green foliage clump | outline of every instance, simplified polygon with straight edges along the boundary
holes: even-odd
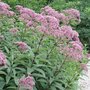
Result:
[[[51,0],[2,0],[5,2],[9,4],[10,6],[11,4],[11,6],[14,10],[16,5],[21,5],[32,9],[38,12],[39,10],[40,12],[40,9],[51,2],[53,1]]]
[[[9,17],[2,15],[0,15],[0,35],[3,35],[4,37],[5,38],[1,39],[0,46],[0,50],[2,50],[5,54],[7,59],[7,63],[5,66],[1,65],[0,66],[0,85],[1,85],[0,89],[3,90],[18,90],[19,88],[19,81],[22,76],[29,76],[27,75],[34,77],[35,87],[34,85],[34,90],[72,90],[76,89],[75,85],[77,80],[78,80],[81,70],[80,65],[81,63],[77,61],[72,60],[68,60],[71,58],[69,58],[65,55],[61,53],[59,49],[60,49],[59,45],[63,44],[62,43],[66,45],[69,43],[64,41],[66,40],[61,40],[61,41],[51,35],[48,35],[37,30],[37,28],[30,28],[25,25],[25,22],[21,21],[17,13],[14,14],[16,15]],[[19,41],[27,43],[24,45],[27,46],[28,46],[28,51],[24,52],[23,53],[20,49],[22,48],[17,45],[16,46],[16,42],[21,42]],[[17,32],[13,32],[9,31],[12,29],[16,29],[19,31]],[[24,46],[21,43],[22,47]],[[3,59],[1,58],[0,58],[1,61]],[[14,0],[12,1],[13,3],[14,1]],[[11,1],[9,2],[11,3]],[[16,3],[16,0],[15,1]],[[39,26],[39,23],[38,24]]]
[[[0,90],[18,90],[19,79],[24,75],[31,75],[34,77],[35,81],[35,85],[34,90],[72,90],[72,88],[76,89],[72,86],[75,85],[75,81],[78,80],[78,77],[80,73],[80,70],[79,63],[71,61],[68,61],[64,62],[64,59],[66,59],[66,57],[60,53],[57,49],[57,47],[55,44],[56,40],[52,37],[51,36],[47,36],[41,37],[43,36],[42,33],[39,32],[35,30],[28,29],[27,33],[26,30],[25,32],[26,28],[24,24],[24,23],[17,21],[13,18],[14,19],[4,17],[3,20],[1,17],[0,21],[2,21],[2,29],[0,29],[0,33],[1,33],[5,36],[3,41],[1,42],[0,43],[0,47],[3,51],[7,57],[8,62],[7,65],[2,67],[0,65],[0,86],[1,84]],[[23,41],[29,45],[30,49],[28,52],[24,53],[19,51],[17,46],[13,43],[16,42],[19,41]],[[13,36],[9,31],[10,28],[14,28],[12,27],[17,27],[19,31],[20,32],[16,35],[18,36]],[[40,41],[41,40],[43,41]]]

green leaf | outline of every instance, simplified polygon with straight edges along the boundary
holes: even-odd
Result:
[[[8,47],[4,46],[5,49],[8,54],[9,52],[9,51]]]
[[[5,83],[4,79],[0,77],[0,90],[3,90],[3,88],[5,84]]]
[[[7,75],[6,72],[2,71],[0,71],[0,74]]]
[[[37,90],[36,86],[35,88],[34,86],[33,90]]]
[[[57,90],[56,87],[52,86],[51,86],[50,90]]]
[[[55,84],[56,85],[54,86],[60,90],[64,90],[64,87],[62,87],[62,84],[56,82]]]
[[[35,67],[35,71],[37,71],[43,75],[43,77],[45,77],[45,73],[42,69],[36,68]]]
[[[18,89],[14,86],[11,86],[7,87],[7,90],[16,90]]]
[[[40,81],[42,83],[47,83],[47,80],[43,79],[39,79],[36,81]]]
[[[11,78],[10,74],[9,76],[8,74],[6,77],[6,84],[8,84]]]
[[[41,75],[43,74],[33,73],[32,72],[32,76],[40,78],[42,78],[46,79],[47,78]]]

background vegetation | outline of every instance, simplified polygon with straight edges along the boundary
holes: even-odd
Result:
[[[39,12],[41,8],[47,5],[49,5],[55,9],[59,11],[63,10],[64,9],[71,8],[75,8],[79,10],[81,14],[81,23],[78,25],[77,25],[76,29],[79,33],[80,34],[80,38],[83,44],[86,45],[88,50],[90,51],[90,37],[89,39],[90,35],[90,23],[89,25],[90,21],[90,0],[4,0],[2,1],[6,2],[11,5],[11,7],[15,8],[15,5],[19,4],[25,6],[34,10],[37,12]]]

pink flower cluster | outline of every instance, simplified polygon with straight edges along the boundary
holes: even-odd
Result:
[[[63,33],[64,38],[68,38],[66,39],[74,41],[79,41],[79,36],[78,32],[74,31],[76,30],[73,30],[71,26],[63,25],[65,26],[61,26],[61,30]]]
[[[57,37],[61,37],[62,36],[62,32],[59,26],[59,22],[58,21],[55,17],[51,16],[46,15],[48,16],[44,16],[40,14],[37,15],[35,20],[40,23],[39,27],[39,31],[43,32],[43,33]]]
[[[68,15],[69,20],[74,19],[80,21],[80,12],[78,10],[74,9],[71,8],[71,9],[64,10],[64,13]]]
[[[20,18],[19,16],[20,20],[23,20],[29,28],[30,25],[31,26],[35,25],[34,20],[34,19],[36,15],[36,13],[32,10],[28,8],[24,8],[23,6],[17,5],[16,8],[19,12],[20,14]],[[33,23],[34,23],[34,24],[33,25]]]
[[[62,12],[55,11],[55,10],[48,6],[47,6],[43,8],[42,9],[42,13],[40,14],[45,15],[49,15],[54,17],[58,19],[60,23],[61,22],[64,24],[68,24],[70,20],[76,20],[80,22],[80,12],[78,10],[74,9],[69,9],[65,10]]]
[[[90,59],[90,53],[89,53],[86,55],[87,59]]]
[[[24,42],[21,41],[19,42],[20,41],[14,43],[18,46],[18,47],[21,52],[25,52],[29,50],[29,46]]]
[[[45,6],[47,7],[42,8],[42,10],[41,14],[43,15],[47,15],[52,16],[58,19],[60,23],[61,21],[63,24],[67,24],[68,23],[68,19],[65,15],[64,13],[60,13],[57,11],[56,11],[50,7],[49,6]]]
[[[64,49],[63,50],[64,54],[67,54],[68,56],[73,58],[77,60],[81,60],[83,55],[82,54],[83,50],[83,46],[80,44],[79,35],[75,30],[73,30],[71,26],[67,25],[63,25],[61,24],[60,26],[60,22],[63,22],[63,24],[68,24],[70,19],[69,17],[72,17],[72,19],[77,19],[79,20],[80,19],[80,15],[79,11],[75,9],[70,9],[62,11],[65,13],[60,13],[57,11],[56,11],[50,7],[48,6],[47,6],[43,8],[41,13],[39,14],[40,13],[36,13],[32,10],[27,8],[25,8],[21,6],[18,6],[16,7],[20,14],[20,18],[22,18],[26,24],[27,26],[32,27],[32,26],[36,29],[37,29],[41,32],[48,35],[51,35],[57,38],[62,38],[62,39],[65,43],[65,40],[67,40],[66,42],[69,42],[67,46],[64,45],[64,47],[59,47]],[[67,12],[67,16],[66,14]]]
[[[83,44],[82,46],[81,42],[77,41],[72,41],[70,42],[66,45],[60,48],[61,53],[62,53],[71,59],[73,59],[77,61],[81,61],[83,57]]]
[[[10,9],[10,6],[7,4],[3,2],[0,2],[0,10],[3,10]]]
[[[5,55],[0,49],[0,66],[2,66],[6,65],[7,60]]]
[[[46,7],[42,8],[42,10],[41,14],[43,15],[47,15],[52,16],[58,19],[58,20],[62,18],[61,17],[58,11],[56,11],[50,7],[48,6],[44,6]]]
[[[35,83],[32,76],[26,76],[28,77],[24,77],[19,80],[19,87],[25,88],[23,89],[33,90],[33,88],[35,84]]]
[[[82,70],[88,71],[88,69],[87,64],[81,63],[80,66]]]
[[[60,29],[59,25],[59,21],[54,17],[52,16],[39,14],[34,12],[33,10],[26,8],[25,8],[21,6],[16,6],[16,8],[20,13],[20,19],[23,20],[26,24],[26,26],[32,27],[36,28],[35,27],[39,29],[39,31],[40,31],[47,34],[52,35],[57,37],[58,36],[59,38],[62,32]]]
[[[10,11],[10,6],[7,4],[3,2],[0,2],[0,15],[6,15],[10,17],[15,15],[16,14],[12,11]]]
[[[0,35],[0,41],[4,40],[4,36],[2,35]]]
[[[12,28],[8,31],[13,35],[16,36],[18,32],[19,32],[17,28]]]
[[[65,25],[66,22],[67,24],[69,19],[65,15],[64,13],[60,13],[51,8],[52,7],[47,6],[43,8],[41,14],[36,13],[32,10],[27,8],[25,8],[21,6],[17,5],[16,8],[20,13],[20,19],[22,19],[26,24],[26,26],[32,27],[33,25],[34,29],[36,26],[38,30],[39,28],[39,32],[40,31],[47,34],[52,35],[56,37],[60,37],[65,36],[69,39],[72,40],[72,38],[75,42],[75,40],[79,40],[78,37],[79,36],[77,32],[73,30],[72,29],[70,26],[65,26],[67,25],[60,27],[60,24],[59,24],[61,20]],[[73,17],[77,16],[80,17],[80,14],[78,10],[74,10],[76,11],[72,10],[74,11],[71,13],[72,16],[75,11],[75,16]]]
[[[62,53],[71,59],[77,61],[81,61],[81,60],[83,57],[83,46],[80,41],[79,38],[79,34],[75,30],[74,31],[72,27],[68,25],[70,20],[73,19],[78,20],[79,22],[80,18],[80,14],[78,10],[74,9],[72,9],[64,10],[63,13],[58,13],[60,12],[56,11],[50,7],[48,6],[47,6],[43,8],[41,13],[36,13],[32,10],[28,8],[24,8],[23,6],[17,5],[16,8],[20,14],[19,15],[19,19],[25,22],[26,26],[30,27],[30,28],[34,27],[35,29],[36,30],[37,30],[46,35],[52,36],[59,39],[60,40],[61,38],[61,41],[58,41],[58,42],[60,46],[59,49],[60,47],[60,52]],[[24,77],[19,80],[19,86],[24,88],[26,89],[33,90],[33,88],[35,84],[34,79],[33,81],[33,77],[29,76],[25,77]],[[10,11],[10,6],[2,2],[0,2],[0,15],[14,16],[14,12]],[[18,42],[13,43],[18,46],[18,49],[22,52],[27,52],[29,49],[30,48],[27,44],[27,43],[20,41],[16,41]],[[6,65],[6,57],[2,51],[0,51],[0,66]],[[16,28],[12,28],[8,31],[13,35],[17,35],[18,31],[18,29]],[[87,70],[86,66],[85,64],[81,64],[81,68],[85,70]],[[0,39],[3,39],[3,36],[0,36]],[[59,23],[62,22],[62,24]],[[62,43],[63,41],[63,45]]]

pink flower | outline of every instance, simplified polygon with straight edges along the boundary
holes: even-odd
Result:
[[[19,12],[22,8],[23,10],[23,6],[19,5],[16,5],[16,8]]]
[[[71,50],[69,56],[70,54],[72,58],[76,58],[75,59],[80,61],[83,57],[83,53],[81,52],[83,52],[83,48],[81,44],[80,43],[76,41],[73,41],[69,43],[70,45],[69,49]]]
[[[25,20],[30,20],[31,19],[29,15],[27,13],[23,13],[19,16]]]
[[[31,21],[27,22],[26,26],[29,27],[30,27],[34,24],[32,23],[34,22]]]
[[[68,38],[70,40],[76,41],[80,41],[79,38],[79,36],[78,31],[77,33],[74,29],[73,31],[71,26],[63,25],[65,26],[61,26],[61,30],[63,31],[64,37]]]
[[[47,7],[42,8],[42,10],[41,14],[43,15],[47,15],[55,17],[58,21],[63,23],[64,24],[68,24],[69,22],[69,20],[67,16],[66,17],[64,13],[61,13],[57,11],[49,6],[45,6]]]
[[[60,52],[64,54],[65,56],[70,57],[68,58],[76,61],[81,61],[83,57],[83,48],[81,44],[79,42],[75,41],[72,41],[70,42],[66,45],[64,45],[60,46]]]
[[[6,65],[7,60],[5,55],[0,49],[0,66],[2,66]]]
[[[13,35],[17,35],[18,31],[19,32],[17,28],[12,28],[8,31]]]
[[[73,41],[69,43],[74,47],[72,48],[74,48],[80,51],[84,50],[83,49],[82,45],[79,43],[81,42]]]
[[[72,27],[70,26],[65,26],[67,25],[63,26],[62,25],[61,29],[63,32],[65,37],[69,39],[70,40],[72,40],[74,34],[73,33]]]
[[[79,40],[79,36],[78,32],[77,32],[73,30],[73,36],[72,40],[75,41],[81,41]]]
[[[7,4],[3,2],[0,2],[0,10],[3,10],[10,9],[10,6]]]
[[[61,22],[66,25],[67,24],[69,23],[69,20],[67,16],[66,17],[64,13],[61,13],[59,14],[60,18],[59,17],[60,22]]]
[[[8,11],[7,15],[10,17],[14,16],[16,14],[12,11]]]
[[[56,18],[52,16],[47,16],[49,15],[45,16],[44,16],[40,14],[37,14],[39,15],[35,15],[37,16],[35,20],[41,24],[42,25],[38,27],[39,31],[43,32],[45,34],[51,35],[55,37],[61,37],[62,32],[59,26],[59,22]]]
[[[86,70],[84,71],[88,71],[87,65],[83,63],[80,64],[81,69]]]
[[[6,15],[10,17],[15,15],[15,13],[14,12],[9,10],[10,8],[11,7],[7,4],[2,2],[0,2],[0,14],[2,15]]]
[[[57,38],[61,38],[64,37],[64,33],[62,32],[60,28],[56,30],[52,33],[53,36]]]
[[[90,58],[90,54],[89,52],[86,56],[89,60]]]
[[[54,29],[54,30],[59,28],[59,22],[55,17],[51,16],[45,16],[46,19],[49,26],[49,29]]]
[[[4,40],[4,36],[2,35],[0,35],[0,41]]]
[[[28,77],[24,77],[19,80],[19,87],[22,87],[29,90],[33,90],[33,86],[34,88],[35,83],[32,76],[26,76]]]
[[[80,23],[80,12],[78,10],[74,9],[71,8],[71,9],[64,10],[64,13],[67,14],[68,14],[68,18],[71,19],[75,19],[79,21]]]
[[[47,22],[44,15],[40,14],[36,14],[35,20],[38,22],[45,23]]]
[[[47,15],[52,16],[58,19],[60,19],[60,16],[58,11],[56,11],[49,6],[44,6],[46,7],[42,8],[42,13],[40,14],[45,15]]]
[[[18,47],[20,51],[25,52],[29,50],[29,46],[24,42],[20,41],[21,42],[15,42],[15,43]]]
[[[26,13],[27,14],[32,18],[35,18],[36,14],[34,11],[28,8],[23,8],[20,10],[20,14]]]

